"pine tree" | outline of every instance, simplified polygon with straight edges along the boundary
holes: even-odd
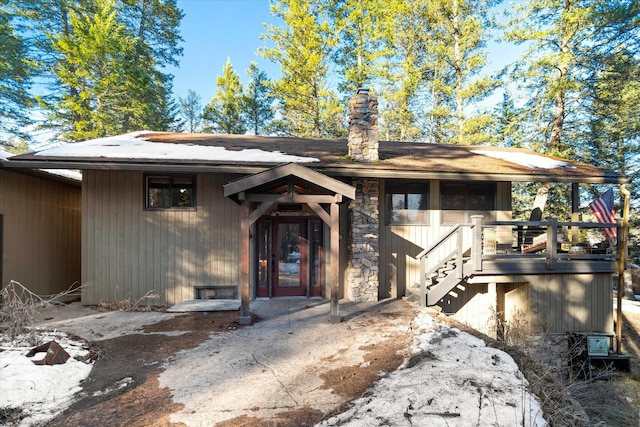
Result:
[[[326,1],[298,0],[281,0],[271,6],[271,14],[285,22],[283,28],[267,24],[265,37],[273,43],[273,47],[266,47],[260,50],[261,54],[268,59],[280,65],[282,77],[271,85],[278,102],[278,112],[283,119],[275,122],[276,132],[295,136],[338,137],[346,133],[344,126],[344,108],[337,96],[329,87],[329,73],[330,57],[337,43],[336,36],[330,28]]]
[[[177,118],[179,108],[172,98],[171,94],[172,84],[172,76],[160,70],[167,65],[178,66],[178,57],[182,55],[182,49],[179,44],[182,40],[179,33],[179,27],[183,14],[178,8],[176,0],[120,0],[122,4],[121,20],[126,26],[130,35],[134,37],[136,41],[132,67],[141,70],[146,76],[146,80],[140,81],[140,85],[129,101],[134,105],[141,98],[144,105],[150,107],[125,115],[122,128],[124,132],[137,129],[148,128],[156,130],[175,130],[179,125]]]
[[[171,75],[162,71],[163,65],[177,65],[177,58],[181,53],[178,29],[182,14],[174,0],[20,0],[19,15],[28,27],[39,62],[39,76],[40,89],[49,89],[37,98],[47,117],[40,126],[55,130],[65,140],[76,140],[103,134],[122,133],[139,129],[170,130],[176,127],[177,106],[171,95]]]
[[[507,147],[516,147],[521,148],[526,145],[525,140],[524,120],[522,108],[516,107],[513,99],[506,90],[503,94],[502,102],[494,108],[493,118],[494,116],[493,127],[492,145]]]
[[[588,101],[589,125],[585,138],[586,142],[584,150],[580,157],[584,162],[623,173],[629,178],[631,186],[635,188],[640,184],[640,170],[637,165],[640,157],[640,61],[629,51],[624,50],[611,53],[604,61],[604,69],[592,75],[585,91],[585,97]]]
[[[431,121],[438,124],[434,132],[440,136],[438,142],[448,142],[460,144],[475,144],[487,142],[488,138],[486,130],[488,123],[488,115],[479,113],[469,116],[466,112],[471,106],[489,96],[497,83],[490,76],[479,76],[487,62],[486,44],[491,24],[489,17],[489,9],[496,4],[495,0],[472,1],[464,0],[429,0],[422,11],[425,21],[425,30],[414,43],[419,43],[421,47],[418,62],[421,75],[426,81],[428,94],[431,101]]]
[[[201,132],[202,128],[203,118],[202,120],[203,107],[201,103],[201,97],[193,90],[189,89],[185,98],[179,97],[180,113],[185,124],[184,131],[191,133],[196,133]]]
[[[355,93],[358,88],[373,86],[378,78],[383,74],[385,63],[393,51],[392,47],[393,19],[398,2],[394,0],[334,0],[329,7],[332,30],[338,38],[338,42],[332,56],[332,60],[337,66],[341,81],[339,88],[341,92],[350,96]]]
[[[234,71],[230,59],[228,59],[223,69],[223,75],[217,78],[217,87],[216,96],[205,106],[203,117],[205,124],[205,132],[211,132],[233,134],[244,134],[246,131],[245,119],[243,113],[243,108],[245,101],[242,84],[240,82],[238,74]]]
[[[530,147],[536,150],[565,157],[579,158],[586,143],[585,135],[590,134],[593,124],[585,100],[589,79],[600,74],[604,57],[626,45],[638,46],[638,14],[640,7],[637,2],[602,2],[591,0],[576,2],[569,0],[532,0],[525,4],[514,6],[505,36],[508,41],[527,45],[527,51],[511,70],[512,79],[522,88],[527,90],[529,101],[527,105],[528,128],[534,130],[529,135]],[[544,208],[551,186],[541,185],[534,206]],[[563,203],[563,199],[557,198],[555,203]]]
[[[54,41],[53,47],[65,59],[54,73],[64,87],[60,101],[54,104],[55,110],[49,118],[63,125],[62,138],[73,141],[95,138],[120,133],[123,118],[130,113],[127,109],[136,107],[123,104],[122,100],[130,97],[131,81],[127,78],[129,72],[137,76],[139,71],[131,68],[135,47],[135,41],[127,35],[125,26],[118,22],[114,1],[108,0],[98,0],[98,11],[94,15],[81,14],[73,11],[69,12],[69,22],[71,29],[68,35],[59,35]]]
[[[269,127],[274,115],[271,105],[273,98],[268,87],[270,83],[265,72],[258,69],[257,64],[253,61],[249,67],[247,74],[250,79],[246,89],[244,109],[248,127],[252,130],[255,135],[263,134]]]
[[[30,123],[27,111],[33,101],[28,91],[30,87],[34,70],[34,62],[30,57],[27,43],[16,28],[12,18],[14,14],[10,6],[5,1],[0,6],[0,45],[2,49],[2,55],[0,59],[0,143],[4,144],[10,136],[25,136],[21,128]]]
[[[532,148],[551,154],[568,154],[571,147],[565,142],[563,131],[566,125],[567,111],[580,108],[569,103],[579,101],[574,95],[579,89],[580,64],[579,57],[582,41],[590,38],[585,24],[588,20],[588,4],[566,0],[532,0],[522,5],[514,5],[505,35],[506,40],[519,44],[527,44],[527,50],[520,60],[516,63],[512,73],[512,78],[530,91],[528,107],[531,117],[539,117],[537,141]]]

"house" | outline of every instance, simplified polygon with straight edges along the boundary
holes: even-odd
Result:
[[[81,173],[55,169],[50,170],[34,169],[9,169],[8,152],[0,150],[0,254],[0,287],[5,287],[13,280],[18,282],[37,295],[50,295],[68,290],[72,285],[80,283],[81,275],[81,211]]]
[[[571,331],[612,332],[612,273],[617,270],[611,254],[573,254],[556,244],[561,229],[576,237],[579,227],[599,227],[598,223],[578,223],[576,196],[573,223],[558,223],[556,218],[520,223],[511,220],[511,184],[518,181],[571,183],[577,196],[579,183],[624,183],[626,178],[599,168],[518,149],[377,141],[377,99],[361,90],[350,102],[350,133],[347,141],[306,138],[142,132],[72,144],[11,158],[15,168],[70,168],[82,170],[82,282],[96,284],[83,293],[82,303],[91,304],[130,297],[139,298],[152,289],[161,295],[162,306],[193,299],[226,298],[241,300],[241,322],[250,323],[249,302],[256,298],[294,297],[323,298],[331,300],[331,320],[339,321],[339,300],[364,301],[403,297],[416,299],[420,304],[440,305],[444,311],[477,328],[495,334],[499,324],[519,313],[534,331],[552,333]],[[544,231],[546,238],[538,251],[522,252],[516,232],[534,226]]]

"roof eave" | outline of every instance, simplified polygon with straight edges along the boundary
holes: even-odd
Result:
[[[623,184],[629,182],[626,177],[613,173],[598,175],[570,174],[565,171],[555,174],[553,170],[545,170],[539,173],[506,174],[456,171],[435,171],[384,169],[378,164],[373,168],[361,168],[326,166],[316,163],[305,163],[304,166],[331,176],[342,177],[441,180],[498,181],[525,182],[548,182],[571,183],[604,184]],[[11,159],[2,163],[6,168],[51,169],[103,170],[152,171],[158,171],[160,165],[164,172],[209,172],[243,174],[255,174],[280,165],[280,163],[248,163],[222,164],[182,162],[151,161],[147,162],[102,160],[98,161],[60,159],[26,159]]]

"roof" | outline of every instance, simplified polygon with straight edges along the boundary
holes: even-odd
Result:
[[[32,175],[76,185],[80,185],[82,180],[82,174],[79,172],[66,169],[38,169],[34,170],[29,170],[24,172]],[[9,166],[8,158],[15,155],[0,148],[0,169]]]
[[[541,154],[529,150],[493,147],[381,141],[379,145],[380,161],[368,163],[355,162],[347,157],[347,141],[343,139],[328,139],[239,135],[169,133],[143,131],[117,136],[64,145],[10,158],[13,167],[86,169],[110,169],[156,171],[211,171],[247,174],[260,172],[286,163],[299,163],[319,172],[332,176],[467,180],[574,182],[586,183],[621,183],[627,181],[622,175],[593,166]]]
[[[272,186],[271,191],[281,195],[284,191],[280,187],[283,183],[301,187],[295,191],[296,195],[305,193],[305,187],[313,187],[314,189],[310,194],[319,194],[324,191],[330,194],[336,194],[354,200],[356,189],[348,184],[294,163],[289,163],[229,182],[224,187],[224,193],[226,197],[235,196],[239,193],[258,189],[263,192]],[[292,195],[292,191],[287,192]]]

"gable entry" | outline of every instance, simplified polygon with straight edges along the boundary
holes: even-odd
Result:
[[[330,262],[331,268],[327,282],[330,286],[330,299],[331,303],[330,322],[339,322],[339,238],[340,234],[339,207],[344,198],[354,200],[356,188],[340,181],[295,163],[289,163],[227,183],[224,187],[224,196],[232,199],[241,206],[241,235],[240,240],[241,298],[240,323],[246,325],[251,323],[249,304],[250,300],[250,227],[275,204],[306,204],[330,229]]]

